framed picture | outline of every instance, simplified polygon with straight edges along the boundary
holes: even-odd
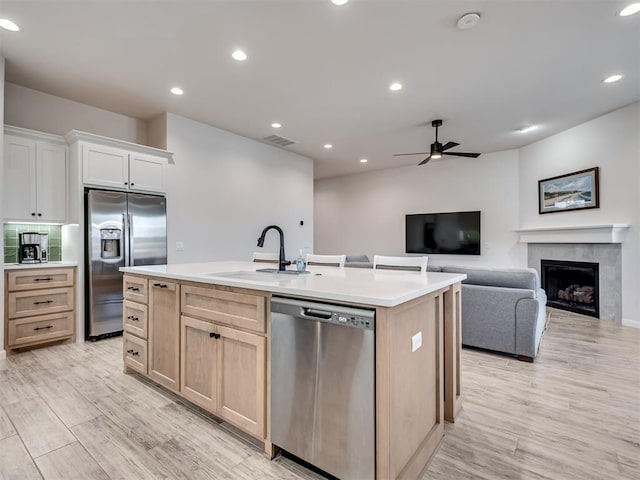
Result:
[[[582,209],[599,208],[599,167],[594,167],[589,169],[583,170],[538,181],[539,211],[540,214]]]

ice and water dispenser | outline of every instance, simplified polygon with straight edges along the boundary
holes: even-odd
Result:
[[[122,233],[122,229],[108,228],[100,229],[101,244],[100,245],[100,255],[102,259],[115,259],[121,257]]]

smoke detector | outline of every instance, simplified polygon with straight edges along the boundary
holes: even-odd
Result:
[[[474,27],[479,23],[480,19],[480,14],[475,12],[470,12],[472,13],[467,13],[460,17],[457,24],[458,29],[462,30],[466,30],[470,29]]]

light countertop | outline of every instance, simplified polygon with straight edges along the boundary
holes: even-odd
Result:
[[[9,264],[5,262],[4,267],[5,271],[9,270],[34,269],[53,268],[70,267],[76,267],[78,263],[74,262],[48,262],[44,263],[25,264],[13,263]]]
[[[432,292],[442,289],[466,279],[466,274],[431,272],[423,274],[417,272],[312,266],[306,268],[312,273],[303,275],[269,274],[254,274],[255,270],[263,268],[275,268],[276,264],[245,262],[212,262],[183,264],[124,267],[119,270],[127,273],[145,275],[169,279],[229,286],[318,299],[349,302],[376,306],[393,307]],[[235,277],[228,272],[238,272],[241,276]]]

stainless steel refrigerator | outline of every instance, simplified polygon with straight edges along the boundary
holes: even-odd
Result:
[[[86,338],[93,340],[123,332],[122,310],[123,306],[123,274],[119,271],[120,267],[129,266],[167,264],[166,217],[166,199],[160,196],[87,189],[85,193],[85,210],[86,232],[85,236],[86,310]]]

